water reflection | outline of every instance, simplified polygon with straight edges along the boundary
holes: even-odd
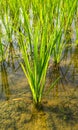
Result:
[[[47,87],[51,85],[57,78],[57,77],[61,76],[60,80],[58,82],[54,88],[52,92],[53,96],[57,96],[60,95],[60,92],[66,92],[69,87],[69,86],[73,88],[74,89],[76,89],[78,86],[78,58],[77,60],[78,52],[78,47],[69,45],[64,51],[65,54],[63,55],[65,55],[64,58],[59,65],[55,67],[55,66],[52,65],[52,61],[50,62],[48,71],[47,76],[47,80],[46,85]]]
[[[46,86],[47,86],[46,89],[48,89],[48,87],[57,77],[61,76],[60,80],[58,82],[54,88],[52,92],[52,95],[51,96],[59,96],[61,92],[67,92],[67,89],[70,87],[68,85],[70,85],[71,87],[76,88],[78,86],[78,60],[77,60],[77,56],[78,56],[78,47],[74,47],[69,44],[64,51],[65,54],[64,59],[62,61],[59,66],[54,68],[52,64],[52,61],[50,62],[49,68],[47,73],[47,81],[46,81]],[[14,79],[12,78],[12,80],[14,80],[15,83],[15,80],[16,80],[16,84],[18,80],[18,86],[19,86],[19,75],[21,75],[19,63],[17,63],[18,61],[15,63],[15,61],[14,61],[15,68],[14,71],[12,71],[12,66],[9,67],[8,64],[5,61],[1,62],[0,66],[1,66],[1,72],[0,73],[1,77],[0,79],[2,84],[0,86],[1,86],[1,89],[0,89],[0,97],[1,99],[5,97],[5,99],[9,99],[10,95],[11,95],[11,90],[10,90],[11,87],[10,85],[12,85],[13,83],[10,84],[9,86],[9,81],[8,81],[9,76],[11,78],[10,76],[10,73],[13,73],[13,77],[14,77]],[[15,71],[15,73],[17,73],[17,76],[13,72]],[[7,74],[7,69],[9,70]],[[16,91],[14,87],[14,91]],[[17,73],[17,70],[18,70],[18,73]],[[20,77],[23,78],[23,77]],[[9,75],[8,74],[9,73]],[[18,74],[19,73],[19,75]],[[22,93],[22,91],[21,92]]]
[[[12,41],[11,41],[9,45],[9,50],[8,59],[8,63],[9,67],[11,62],[12,62],[12,68],[15,69],[14,61],[15,51]]]
[[[68,60],[70,61],[69,69],[67,75],[67,77],[71,83],[75,84],[73,85],[77,84],[76,81],[78,82],[76,76],[78,76],[78,58],[77,60],[78,52],[78,47],[73,46],[75,47],[72,46],[68,51],[68,56],[70,52],[70,54],[69,59],[67,56],[67,60],[65,58],[66,62]],[[66,64],[66,66],[67,66],[67,65]]]
[[[4,96],[6,100],[8,100],[10,96],[11,92],[10,91],[8,79],[8,76],[6,68],[6,63],[7,62],[3,61],[1,63],[1,80],[2,84],[1,88],[0,97],[3,96]]]

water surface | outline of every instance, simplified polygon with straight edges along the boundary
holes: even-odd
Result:
[[[77,130],[78,126],[78,58],[78,47],[74,46],[75,45],[68,44],[65,50],[65,56],[57,68],[54,67],[52,62],[52,58],[51,58],[48,69],[46,80],[45,88],[42,101],[43,107],[42,111],[37,111],[33,106],[32,97],[27,80],[23,73],[18,61],[16,57],[14,64],[14,69],[12,65],[8,66],[7,64],[1,64],[0,75],[0,129],[3,130],[9,130],[9,129],[13,130],[17,130],[17,129],[21,130],[25,129],[30,130],[42,130],[40,129],[47,130],[59,130],[57,129],[64,130]],[[61,78],[54,88],[50,91],[49,95],[45,95],[46,92],[51,84],[58,76],[61,76]]]

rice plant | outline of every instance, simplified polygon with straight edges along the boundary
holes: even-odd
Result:
[[[56,67],[58,64],[59,64],[64,57],[63,56],[63,51],[66,45],[65,39],[67,34],[67,32],[72,23],[75,13],[77,4],[77,0],[72,1],[74,0],[71,1],[71,2],[67,0],[67,1],[62,2],[64,1],[59,1],[58,4],[56,12],[57,16],[55,20],[55,26],[57,30],[56,35],[59,34],[59,36],[54,48],[53,55],[53,61]],[[65,8],[62,8],[63,7]]]
[[[18,20],[19,22],[19,2],[18,4],[16,0],[13,0],[15,1],[9,0],[4,2],[1,0],[0,3],[0,15],[1,29],[2,27],[1,34],[2,32],[1,38],[1,42],[3,43],[1,43],[3,50],[6,54],[7,62],[8,60],[8,66],[11,62],[12,60],[12,64],[14,64],[14,60],[15,52],[14,43],[16,36],[16,31],[14,29],[15,27],[17,31],[18,27],[19,29],[19,25],[20,27]]]
[[[24,62],[24,65],[22,62],[21,65],[23,70],[25,74],[29,84],[32,94],[34,103],[37,108],[40,106],[42,98],[45,85],[46,76],[48,65],[50,58],[51,53],[57,40],[57,38],[58,36],[55,37],[56,30],[57,29],[53,30],[53,32],[50,36],[48,32],[50,31],[49,28],[50,24],[46,6],[47,4],[45,5],[41,0],[39,3],[35,1],[35,6],[32,2],[32,6],[33,18],[34,20],[35,14],[35,13],[39,13],[37,15],[36,22],[34,23],[32,23],[32,30],[30,24],[30,20],[29,13],[24,9],[26,8],[24,2],[25,1],[20,1],[20,7],[23,13],[24,20],[25,34],[24,34],[21,32],[20,31],[18,38],[19,36],[19,43],[21,50]],[[58,77],[57,79],[50,87],[48,91],[49,92],[51,88],[53,88],[55,84],[59,79]],[[49,0],[48,2],[50,2]]]
[[[70,0],[72,1],[66,0],[65,1],[59,0],[53,0],[55,1],[47,0],[42,0],[35,0],[31,1],[19,0],[13,0],[15,1],[9,0],[4,2],[1,0],[0,3],[0,13],[0,18],[2,22],[2,25],[4,29],[4,34],[6,37],[6,42],[5,46],[8,46],[8,50],[12,52],[13,50],[13,45],[14,41],[13,36],[15,37],[19,45],[22,56],[24,63],[21,63],[22,68],[25,74],[29,84],[32,94],[33,100],[35,104],[36,107],[40,106],[43,95],[45,85],[46,77],[49,61],[52,55],[53,60],[55,64],[59,64],[62,58],[63,50],[65,46],[65,38],[68,28],[71,26],[73,18],[76,12],[77,8],[77,0]],[[3,58],[3,56],[5,48],[2,42],[1,38],[0,37],[0,50],[1,58]],[[56,82],[59,80],[59,76],[53,84],[49,87],[49,90],[45,93],[49,93],[51,89],[55,86]]]

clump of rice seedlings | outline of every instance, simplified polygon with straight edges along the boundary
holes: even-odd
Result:
[[[15,1],[9,0],[4,2],[1,0],[0,3],[0,18],[2,29],[2,34],[1,39],[2,45],[6,46],[4,48],[4,52],[6,47],[6,56],[7,54],[8,63],[9,63],[11,59],[13,64],[14,62],[13,58],[15,54],[14,47],[14,43],[16,36],[16,31],[14,29],[15,27],[17,31],[18,27],[19,29],[19,22],[18,24],[19,18],[19,6],[17,2],[18,1],[13,0]]]
[[[6,44],[11,51],[12,53],[13,47],[13,40],[14,42],[13,35],[15,38],[15,35],[18,42],[24,63],[25,64],[21,63],[22,68],[25,74],[29,84],[31,91],[34,103],[37,108],[41,106],[40,105],[42,100],[45,84],[46,76],[49,61],[52,55],[53,60],[56,65],[59,64],[62,58],[63,51],[65,47],[66,43],[65,42],[65,37],[66,33],[72,22],[74,15],[76,11],[75,7],[77,7],[77,0],[73,0],[69,1],[69,0],[64,1],[60,0],[54,0],[56,1],[47,0],[45,3],[45,0],[32,0],[34,1],[16,0],[12,1],[12,0],[5,1],[3,4],[2,0],[0,2],[1,9],[0,7],[0,18],[5,29],[6,40],[7,40]],[[57,78],[55,82],[49,87],[49,90],[45,93],[49,93],[49,92],[55,85],[59,78]],[[4,51],[3,45],[4,44],[0,43],[0,49],[3,56],[3,49]]]
[[[63,1],[60,0],[58,3],[58,5],[56,9],[57,18],[56,16],[55,21],[55,25],[57,32],[56,30],[56,35],[58,35],[56,44],[55,45],[53,52],[53,61],[56,67],[58,65],[64,57],[63,56],[63,52],[66,45],[66,42],[64,42],[68,39],[65,39],[67,34],[67,32],[72,23],[74,17],[77,4],[77,0],[73,1],[73,0],[70,2],[68,0],[63,2]],[[63,6],[64,8],[61,7]]]
[[[44,4],[44,2],[40,1],[39,2],[34,0],[31,7],[32,7],[33,17],[33,22],[34,22],[35,13],[37,13],[36,20],[36,22],[34,23],[32,23],[32,29],[31,31],[31,27],[29,23],[30,19],[29,13],[25,10],[26,6],[24,3],[24,1],[20,1],[20,7],[23,13],[24,20],[24,24],[25,34],[27,35],[25,35],[21,32],[20,31],[18,38],[19,36],[19,43],[22,54],[23,59],[24,61],[24,65],[22,62],[21,65],[23,70],[25,74],[29,84],[31,90],[34,103],[37,108],[40,108],[41,104],[41,102],[45,85],[46,76],[48,65],[50,58],[51,53],[57,40],[57,38],[58,36],[55,37],[56,29],[55,30],[54,29],[52,34],[49,33],[50,30],[49,29],[50,24],[48,15],[47,11],[47,4]],[[50,87],[47,93],[49,93],[50,89],[53,88],[56,83],[59,79],[58,77],[57,79]],[[48,0],[48,4],[50,4],[50,1]]]

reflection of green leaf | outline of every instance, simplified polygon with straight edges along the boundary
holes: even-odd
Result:
[[[59,80],[61,77],[59,76],[52,84],[47,91],[46,95],[47,93],[48,95],[51,90],[52,89],[54,88],[56,84]]]

